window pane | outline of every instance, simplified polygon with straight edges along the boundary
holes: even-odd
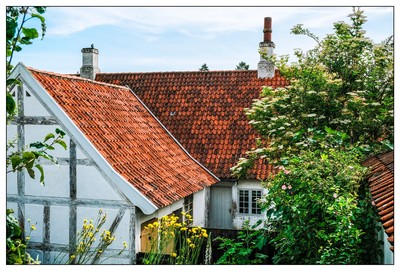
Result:
[[[193,194],[184,198],[184,212],[192,217],[193,217]],[[183,219],[183,221],[185,221],[189,224],[191,224],[190,221],[187,220],[185,216]]]
[[[259,191],[252,191],[252,214],[261,214],[261,209],[258,204],[258,199],[262,198],[261,197],[261,191],[257,190]]]
[[[239,193],[239,213],[245,214],[249,213],[249,191],[245,190],[240,190]]]

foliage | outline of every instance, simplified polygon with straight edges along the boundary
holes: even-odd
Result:
[[[31,45],[33,40],[39,37],[39,34],[37,29],[33,27],[27,27],[26,24],[29,20],[35,19],[40,21],[41,29],[41,36],[42,40],[46,31],[45,17],[41,16],[45,13],[46,9],[45,7],[18,7],[8,6],[6,9],[7,16],[6,21],[6,41],[7,63],[7,75],[12,70],[13,66],[11,65],[13,54],[22,50],[22,45]]]
[[[327,148],[325,137],[329,135],[324,127],[347,134],[350,143],[362,145],[370,150],[381,151],[388,145],[393,145],[394,125],[393,117],[394,107],[394,50],[392,37],[379,44],[375,44],[367,37],[362,27],[366,20],[361,10],[355,9],[350,16],[352,23],[339,22],[334,24],[335,33],[328,36],[321,41],[311,33],[300,25],[294,27],[291,32],[298,35],[304,34],[309,36],[317,41],[317,46],[312,50],[306,52],[296,50],[297,63],[288,66],[288,56],[272,59],[282,75],[291,82],[287,87],[274,89],[270,87],[266,87],[262,90],[261,97],[252,104],[251,108],[245,110],[250,122],[268,143],[267,147],[264,141],[256,150],[249,151],[247,159],[242,159],[241,164],[233,168],[235,174],[243,174],[246,169],[246,163],[252,163],[255,159],[268,157],[271,161],[277,161],[298,153],[302,150]]]
[[[251,108],[245,110],[250,122],[262,136],[257,142],[257,148],[247,152],[248,156],[240,159],[236,166],[232,168],[234,174],[241,178],[257,159],[265,159],[280,169],[279,173],[267,180],[268,193],[262,200],[262,206],[267,212],[267,227],[277,235],[271,242],[277,250],[273,263],[308,264],[362,264],[375,263],[380,252],[376,236],[378,217],[370,196],[368,186],[365,181],[366,171],[360,164],[363,158],[368,154],[380,152],[388,148],[393,148],[394,104],[393,37],[379,44],[375,44],[365,36],[365,32],[362,28],[366,20],[361,10],[355,8],[350,16],[351,24],[340,22],[334,24],[334,33],[321,40],[299,24],[292,29],[293,34],[309,36],[317,42],[317,46],[306,53],[298,49],[295,53],[298,63],[287,65],[288,57],[272,58],[282,75],[291,82],[289,86],[275,89],[267,87],[262,90],[261,97],[253,103]]]
[[[39,20],[41,28],[41,36],[42,40],[46,31],[45,17],[41,16],[46,12],[46,7],[16,7],[8,6],[6,9],[7,18],[6,19],[6,52],[7,56],[6,67],[6,72],[7,76],[10,74],[13,68],[12,61],[14,53],[22,51],[22,45],[31,45],[33,40],[39,37],[39,33],[35,27],[26,27],[28,21],[35,20]],[[7,85],[6,104],[7,120],[10,120],[16,114],[17,106],[10,92],[11,87],[16,84],[20,84],[20,82],[16,79],[7,78],[6,85]]]
[[[26,238],[23,229],[19,224],[17,219],[13,215],[14,211],[11,209],[7,209],[6,214],[6,245],[7,243],[6,252],[6,264],[40,264],[40,260],[39,262],[38,259],[34,260],[26,250],[27,246],[27,241],[30,237],[30,233],[36,229],[35,225],[30,225],[30,232]]]
[[[150,231],[152,236],[158,237],[151,240],[150,251],[145,256],[143,260],[143,264],[159,264],[163,263],[168,259],[170,264],[197,264],[199,259],[200,252],[205,239],[209,239],[209,236],[206,230],[200,227],[189,226],[193,220],[190,214],[182,213],[185,218],[185,222],[179,222],[179,217],[173,214],[169,216],[163,216],[160,220],[146,226],[146,229]]]
[[[242,61],[241,62],[240,61],[238,65],[237,65],[235,70],[249,70],[249,65]]]
[[[91,220],[84,219],[81,231],[78,231],[76,239],[76,243],[69,245],[73,246],[74,250],[70,257],[64,264],[72,264],[76,265],[81,264],[95,264],[100,263],[106,260],[111,257],[111,256],[104,259],[100,262],[99,261],[103,254],[106,249],[112,244],[115,239],[115,235],[111,234],[110,230],[101,229],[106,221],[107,217],[106,213],[103,214],[102,208],[100,209],[95,223]],[[61,254],[59,254],[54,261],[56,263],[64,263],[64,255],[60,260],[59,258]],[[127,243],[123,242],[124,248],[117,253],[119,256],[127,247]],[[100,237],[98,238],[99,233]]]
[[[7,168],[11,165],[11,169],[7,171],[7,173],[21,171],[26,169],[29,175],[33,179],[35,179],[35,174],[34,167],[40,172],[40,183],[44,186],[44,171],[42,167],[39,162],[39,158],[43,158],[51,161],[56,164],[58,163],[56,158],[49,154],[47,151],[55,149],[54,145],[61,145],[66,151],[67,146],[63,139],[65,135],[65,132],[57,128],[55,130],[56,135],[52,133],[47,134],[42,142],[31,143],[29,147],[37,150],[27,150],[17,151],[10,153],[7,157]],[[7,149],[14,147],[14,143],[9,143]],[[52,141],[49,143],[45,143],[50,140]]]
[[[209,69],[206,63],[204,63],[199,69],[199,71],[209,71]]]
[[[360,264],[375,263],[376,255],[370,253],[376,251],[377,243],[371,236],[371,226],[373,238],[376,224],[378,220],[376,213],[366,208],[371,199],[362,185],[367,169],[360,165],[360,154],[356,151],[339,151],[332,149],[328,151],[304,151],[289,161],[276,176],[269,178],[266,183],[269,192],[263,200],[262,207],[267,209],[267,223],[269,228],[276,232],[277,236],[272,241],[277,251],[273,259],[274,263],[285,264],[291,263],[302,264]]]
[[[249,220],[246,220],[243,224],[242,228],[235,240],[225,237],[218,237],[214,240],[223,242],[219,245],[219,249],[224,250],[224,254],[218,259],[217,264],[257,264],[264,263],[267,257],[267,255],[255,251],[260,250],[265,246],[267,241],[266,236],[266,230],[256,228],[263,222],[260,220],[255,224],[251,226]]]

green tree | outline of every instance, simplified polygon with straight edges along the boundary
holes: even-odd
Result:
[[[235,70],[249,70],[249,65],[242,61],[237,65]]]
[[[361,145],[367,150],[380,151],[393,145],[394,137],[394,49],[392,36],[378,45],[365,36],[365,32],[362,27],[366,20],[362,10],[357,9],[349,16],[352,23],[338,22],[334,24],[335,33],[327,36],[322,41],[300,25],[295,26],[291,32],[297,35],[306,35],[317,41],[317,46],[312,50],[305,52],[298,50],[294,52],[297,57],[297,64],[288,65],[288,56],[272,59],[284,77],[290,81],[290,85],[284,88],[277,88],[267,87],[263,89],[260,98],[254,102],[250,108],[245,110],[252,126],[268,141],[267,145],[260,141],[259,148],[250,151],[248,159],[242,159],[234,169],[235,174],[244,173],[253,160],[262,157],[268,157],[271,161],[284,160],[302,150],[310,150],[322,148],[330,148],[329,138],[333,136],[327,132],[326,127],[333,130],[342,132],[343,137],[349,137],[350,143]]]
[[[199,71],[209,71],[209,69],[206,63],[204,63],[199,69]]]
[[[262,90],[261,97],[252,104],[251,108],[245,110],[250,122],[262,136],[257,142],[257,148],[248,152],[248,157],[240,159],[236,166],[232,168],[235,175],[242,177],[257,159],[267,159],[268,162],[280,167],[280,173],[268,179],[266,183],[269,191],[262,205],[267,211],[267,225],[278,235],[272,242],[278,250],[273,260],[277,263],[374,263],[379,252],[375,237],[377,217],[364,179],[366,170],[358,166],[365,155],[392,148],[394,135],[394,97],[393,38],[389,37],[384,42],[376,44],[366,36],[363,28],[366,18],[360,9],[355,8],[349,16],[351,23],[340,22],[334,23],[334,33],[321,40],[301,25],[293,26],[292,33],[298,35],[306,35],[315,40],[317,44],[315,48],[306,52],[296,49],[297,64],[288,65],[288,57],[271,58],[282,74],[290,83],[287,87],[275,89],[267,87]]]

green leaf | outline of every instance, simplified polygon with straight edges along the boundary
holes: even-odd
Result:
[[[46,135],[43,142],[45,142],[50,139],[53,138],[55,138],[55,135],[52,133],[50,133]]]
[[[22,158],[18,155],[14,155],[10,157],[11,163],[13,170],[14,170],[19,166],[22,161]]]
[[[326,126],[325,129],[325,131],[329,134],[334,135],[332,134],[336,134],[334,130]]]
[[[8,92],[7,91],[6,100],[6,110],[9,115],[13,115],[15,111],[16,107],[16,103],[14,99],[10,93]]]
[[[16,52],[20,52],[22,49],[23,48],[18,45],[15,45],[14,49]]]
[[[22,37],[20,40],[20,44],[28,45],[32,44],[32,42],[30,38],[26,37]]]
[[[8,16],[7,15],[6,26],[6,35],[7,41],[9,41],[15,36],[17,27],[18,27],[18,23],[17,23],[16,19],[12,18]]]
[[[36,11],[40,14],[42,14],[46,12],[46,7],[40,6],[35,6]],[[32,14],[32,16],[34,15],[38,15],[36,14]],[[41,22],[44,22],[44,18],[43,21]]]
[[[28,169],[33,167],[34,161],[35,163],[36,158],[35,154],[31,152],[24,152],[22,155],[23,163],[24,163],[26,168]]]
[[[66,133],[62,130],[58,128],[56,128],[55,131],[56,133],[62,136],[62,137],[66,135]]]
[[[58,163],[56,158],[50,155],[45,152],[41,151],[32,151],[32,153],[33,153],[37,156],[43,157],[43,158],[53,162],[54,163],[58,164],[56,163]]]
[[[41,174],[40,178],[40,182],[43,186],[44,184],[44,172],[43,168],[40,164],[36,164],[35,167],[39,170]]]
[[[6,85],[8,86],[15,85],[13,84],[20,85],[23,83],[19,80],[14,78],[9,78],[8,80],[7,78]]]
[[[31,168],[27,168],[27,171],[29,175],[32,179],[35,179],[35,173],[33,169]]]
[[[41,142],[38,141],[38,142],[31,143],[29,146],[31,147],[29,148],[35,148],[39,149],[43,148],[47,146],[48,145]]]
[[[67,150],[67,146],[65,142],[63,140],[59,139],[58,139],[54,141],[56,142],[55,143],[59,144],[60,145],[66,150]]]
[[[23,27],[22,29],[22,33],[26,36],[24,37],[30,40],[33,39],[40,37],[39,36],[39,35],[36,29],[34,28],[27,28]]]

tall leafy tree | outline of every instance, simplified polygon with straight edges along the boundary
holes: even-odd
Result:
[[[362,181],[367,171],[359,165],[365,155],[392,148],[394,135],[394,76],[393,59],[394,49],[392,36],[378,44],[367,38],[363,26],[366,20],[362,10],[355,8],[349,16],[351,23],[340,22],[334,23],[334,32],[321,40],[301,25],[293,27],[292,34],[308,36],[316,41],[316,48],[306,52],[296,50],[297,64],[288,65],[288,57],[272,58],[282,75],[291,82],[287,87],[275,89],[267,87],[262,90],[261,97],[252,104],[251,108],[245,110],[250,122],[263,137],[257,141],[257,148],[249,151],[247,157],[241,159],[232,170],[238,176],[243,176],[256,159],[264,159],[280,168],[280,172],[265,182],[269,192],[262,201],[262,207],[268,210],[266,224],[277,235],[271,242],[277,249],[274,259],[274,263],[311,264],[319,263],[342,264],[376,263],[379,247],[375,238],[377,218],[366,183]]]
[[[306,52],[300,50],[294,51],[297,58],[297,64],[288,65],[288,56],[272,59],[284,77],[290,81],[290,85],[284,88],[277,88],[267,87],[263,89],[259,99],[254,102],[250,108],[245,110],[250,122],[264,138],[268,140],[268,144],[260,144],[260,148],[249,152],[250,159],[243,159],[243,170],[251,158],[268,157],[272,161],[276,161],[297,153],[301,150],[311,150],[323,147],[329,148],[328,139],[332,137],[331,130],[340,131],[343,140],[347,139],[353,144],[363,145],[366,150],[380,151],[388,146],[392,147],[394,140],[394,54],[393,37],[389,37],[384,41],[377,44],[367,37],[363,27],[366,20],[362,10],[356,9],[350,16],[351,25],[342,21],[334,24],[335,33],[327,36],[321,40],[301,25],[293,26],[292,33],[298,35],[305,35],[314,39],[317,43],[315,48]],[[240,173],[240,167],[236,167],[235,172]]]

